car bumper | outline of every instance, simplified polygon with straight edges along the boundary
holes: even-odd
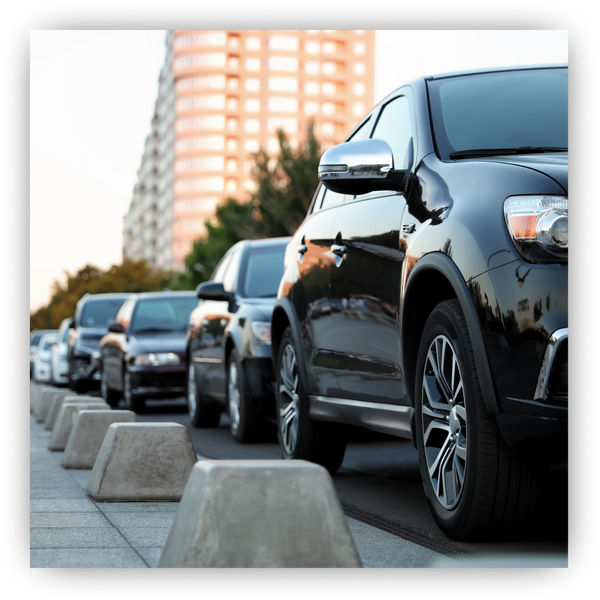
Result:
[[[50,381],[51,377],[51,367],[50,363],[36,363],[34,366],[34,377],[36,381]]]
[[[568,268],[555,265],[535,265],[521,261],[515,261],[479,276],[469,284],[484,337],[490,366],[500,410],[495,416],[503,436],[508,445],[522,454],[555,462],[566,461],[568,418]]]
[[[139,367],[130,367],[129,370],[132,395],[149,398],[174,398],[182,396],[186,394],[187,376],[186,365],[177,365],[175,366]]]
[[[61,360],[56,363],[57,364],[52,366],[52,378],[56,383],[60,383],[65,384],[68,382],[68,362],[64,360]]]
[[[262,413],[268,415],[275,416],[275,375],[271,358],[270,352],[268,357],[250,357],[242,359],[242,364],[252,400],[257,410]]]

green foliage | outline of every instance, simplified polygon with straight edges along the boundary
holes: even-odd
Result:
[[[215,220],[204,222],[208,232],[205,237],[195,242],[192,251],[185,260],[186,271],[175,276],[171,286],[175,289],[192,289],[202,282],[207,280],[226,251],[234,244],[244,239],[279,237],[292,235],[304,219],[318,183],[317,172],[321,154],[319,144],[314,135],[314,127],[311,122],[307,129],[306,143],[293,150],[283,130],[278,131],[280,149],[277,156],[270,158],[265,151],[261,150],[253,155],[252,174],[257,187],[249,202],[239,202],[231,197],[217,208]]]
[[[39,329],[58,328],[63,319],[73,316],[77,302],[84,294],[159,291],[168,286],[173,276],[172,272],[154,269],[144,260],[126,260],[120,265],[113,265],[105,271],[93,265],[87,264],[74,274],[66,273],[66,281],[64,285],[55,280],[52,289],[52,295],[48,304],[34,313],[30,313],[30,330]]]

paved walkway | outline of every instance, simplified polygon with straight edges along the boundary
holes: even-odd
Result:
[[[47,450],[51,433],[30,414],[30,567],[139,568],[153,568],[158,566],[159,560],[178,507],[177,502],[143,503],[100,503],[91,499],[85,490],[91,470],[66,470],[60,464],[63,453]],[[455,562],[438,553],[348,517],[348,522],[364,567],[427,567],[442,563],[446,566]]]

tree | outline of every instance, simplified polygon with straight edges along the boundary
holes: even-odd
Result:
[[[120,265],[113,265],[104,271],[93,265],[87,264],[74,274],[70,274],[65,271],[66,283],[62,285],[58,280],[53,281],[51,298],[48,304],[34,313],[30,313],[30,330],[39,329],[58,328],[62,320],[74,315],[76,304],[84,294],[159,291],[168,286],[173,276],[171,272],[152,268],[146,260],[126,260]]]

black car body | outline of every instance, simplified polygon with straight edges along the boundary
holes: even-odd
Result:
[[[107,333],[108,324],[112,322],[119,309],[129,294],[125,293],[109,293],[105,294],[86,294],[78,301],[73,319],[69,326],[69,335],[67,345],[68,377],[68,387],[78,393],[99,389],[100,383],[100,374],[98,370],[99,344],[102,337]]]
[[[127,299],[108,328],[108,332],[100,342],[101,395],[112,407],[117,406],[119,399],[123,397],[125,409],[143,412],[145,408],[145,400],[150,398],[171,399],[184,396],[186,388],[186,368],[185,355],[187,323],[190,313],[197,304],[196,292],[165,292],[134,293]]]
[[[416,80],[392,93],[359,123],[346,142],[325,152],[319,168],[320,183],[306,218],[288,246],[284,275],[272,319],[272,345],[278,380],[279,433],[283,457],[316,460],[334,472],[342,462],[345,444],[342,424],[358,425],[412,439],[419,450],[424,486],[435,518],[444,531],[457,538],[483,536],[525,522],[535,511],[540,465],[567,461],[568,241],[567,67],[559,65],[448,74]],[[286,386],[297,375],[300,387]],[[491,447],[488,458],[481,445]]]
[[[230,417],[232,435],[236,441],[245,442],[260,438],[268,428],[268,419],[274,420],[274,376],[271,357],[270,331],[271,315],[283,269],[283,259],[289,238],[273,238],[265,240],[242,241],[232,247],[225,255],[216,268],[210,280],[198,286],[197,293],[201,301],[191,315],[187,337],[188,369],[188,403],[192,424],[201,427],[217,426],[221,412],[227,412]]]

